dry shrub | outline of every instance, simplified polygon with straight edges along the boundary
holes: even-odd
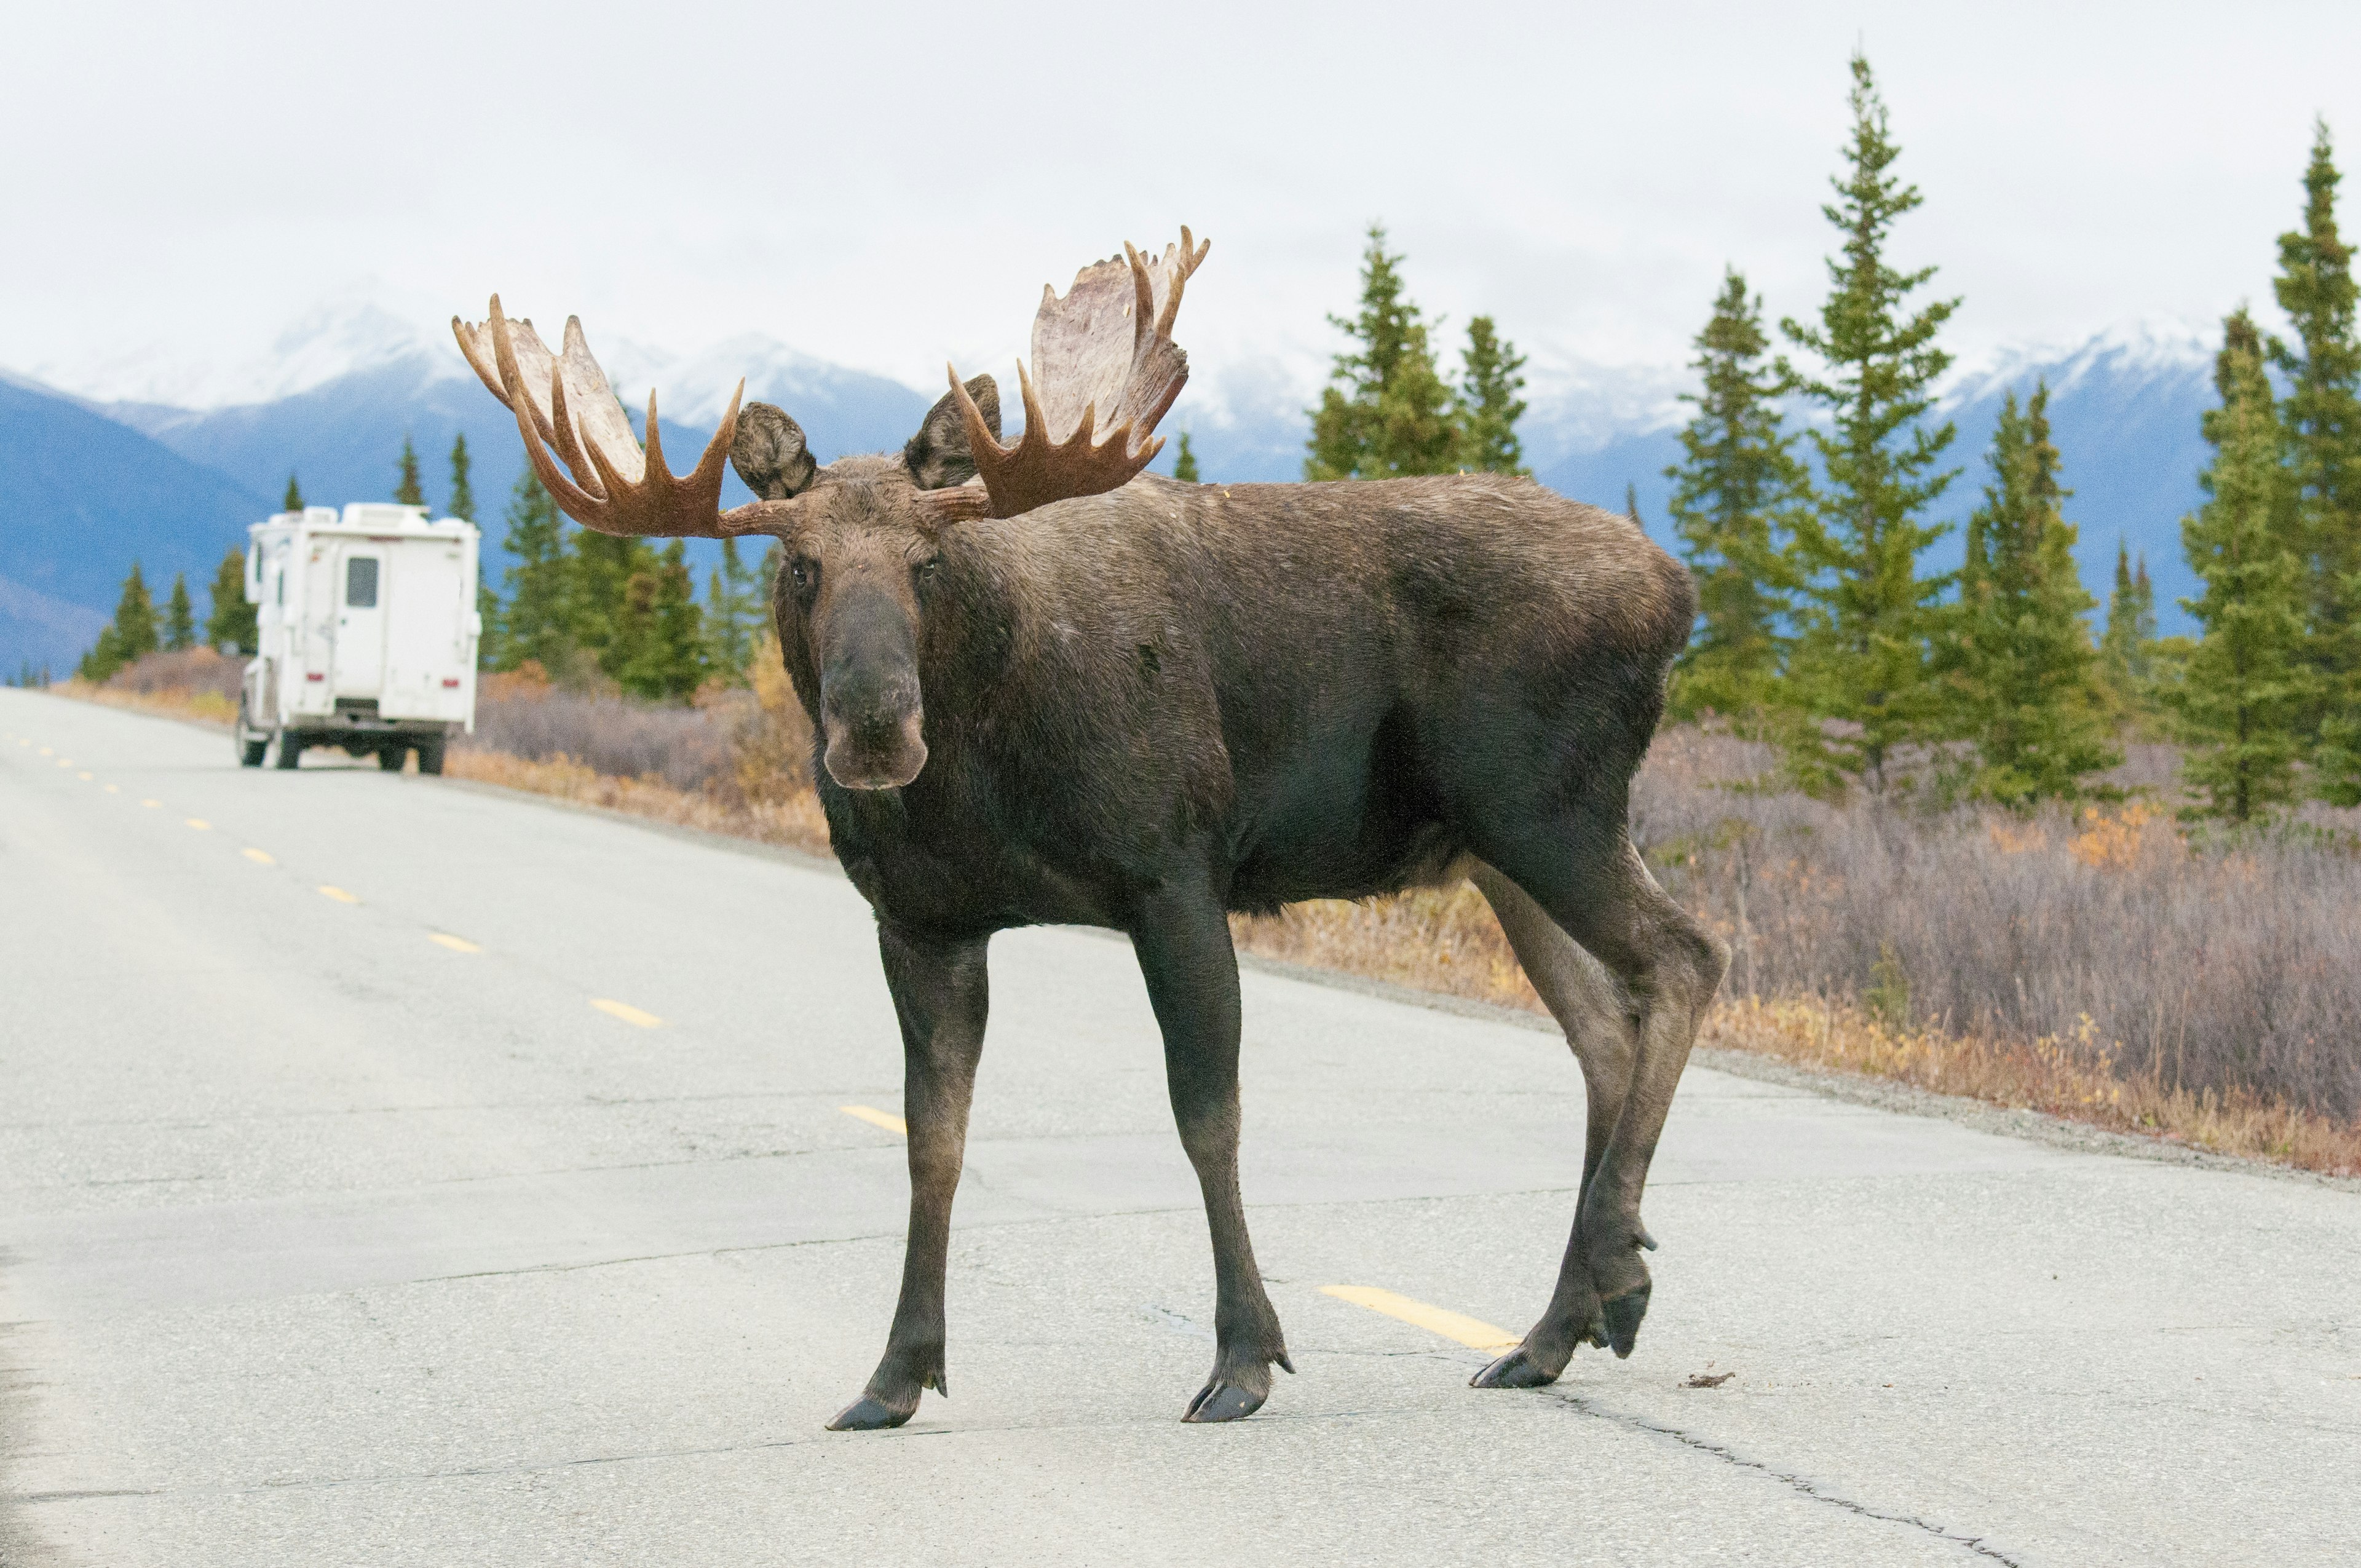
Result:
[[[104,685],[74,678],[53,689],[79,698],[176,718],[227,726],[236,717],[245,663],[205,646],[187,650],[149,653],[120,670]]]
[[[471,750],[450,752],[445,769],[452,775],[595,806],[623,811],[660,821],[825,854],[829,848],[826,824],[815,793],[768,803],[734,799],[714,792],[681,790],[655,777],[630,779],[604,773],[566,756],[533,762],[497,751]]]
[[[517,672],[486,675],[479,685],[477,732],[452,750],[445,769],[456,775],[820,853],[829,852],[826,823],[810,780],[811,729],[767,634],[752,670],[752,690],[708,685],[689,707],[657,705],[607,692],[583,692],[556,685],[531,660]]]

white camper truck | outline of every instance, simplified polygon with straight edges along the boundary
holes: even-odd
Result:
[[[398,771],[414,748],[422,773],[440,773],[448,736],[473,728],[477,652],[481,626],[477,602],[478,530],[461,519],[431,520],[425,508],[390,504],[355,504],[278,514],[249,528],[245,595],[258,609],[258,648],[245,672],[236,738],[241,764],[258,767],[274,748],[277,767],[294,769],[306,747],[338,747],[356,757],[374,754],[387,771]]]

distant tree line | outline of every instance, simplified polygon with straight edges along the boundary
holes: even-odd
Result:
[[[1894,170],[1901,151],[1867,60],[1852,58],[1851,128],[1827,214],[1839,236],[1817,316],[1778,323],[1779,353],[1743,274],[1729,268],[1695,345],[1697,381],[1671,479],[1670,521],[1699,591],[1699,622],[1672,677],[1670,710],[1684,718],[1717,715],[1780,747],[1797,783],[1825,791],[1884,788],[1929,775],[1896,763],[1932,758],[1940,789],[2014,805],[2078,797],[2119,760],[2126,735],[2180,740],[2194,813],[2246,822],[2305,795],[2361,805],[2361,355],[2351,253],[2334,222],[2335,168],[2328,126],[2316,126],[2301,225],[2281,236],[2275,293],[2293,329],[2292,342],[2265,336],[2243,307],[2227,318],[2214,379],[2221,406],[2204,416],[2203,503],[2180,532],[2202,592],[2182,604],[2201,629],[2197,638],[2159,639],[2147,565],[2120,545],[2101,635],[2071,555],[2077,538],[2044,384],[2004,398],[1955,571],[1924,570],[1927,550],[1953,531],[1933,512],[1962,471],[1944,463],[1957,431],[1936,416],[1936,387],[1953,361],[1941,334],[1961,302],[1928,293],[1936,269],[1897,269],[1888,257],[1893,226],[1922,199]],[[1364,251],[1360,313],[1331,321],[1353,340],[1312,417],[1305,478],[1381,477],[1469,469],[1518,473],[1522,362],[1485,316],[1472,321],[1457,383],[1444,380],[1381,228]]]

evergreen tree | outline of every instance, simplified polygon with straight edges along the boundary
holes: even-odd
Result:
[[[304,501],[294,472],[291,472],[282,503],[282,512],[300,513],[304,510]]]
[[[247,602],[245,595],[246,555],[233,547],[225,556],[209,588],[209,614],[206,625],[206,642],[218,649],[251,654],[258,650],[258,607]]]
[[[1202,483],[1198,464],[1191,443],[1190,433],[1184,428],[1179,433],[1177,454],[1172,476],[1176,481],[1190,484]]]
[[[158,616],[139,565],[136,561],[123,585],[114,620],[102,630],[92,650],[83,658],[78,671],[83,679],[103,683],[124,667],[158,649]]]
[[[2142,554],[2136,565],[2125,543],[2119,539],[2118,558],[2107,607],[2105,627],[2099,647],[2098,676],[2121,712],[2145,719],[2152,717],[2157,681],[2157,630],[2153,587]]]
[[[1932,385],[1951,361],[1935,339],[1959,300],[1934,300],[1909,313],[1908,298],[1934,277],[1934,267],[1904,273],[1887,264],[1887,247],[1894,222],[1922,203],[1918,191],[1887,172],[1900,154],[1867,60],[1857,52],[1851,61],[1850,174],[1833,181],[1839,199],[1823,211],[1843,236],[1842,254],[1828,260],[1831,291],[1816,326],[1784,319],[1784,334],[1825,367],[1817,378],[1782,368],[1795,389],[1828,411],[1830,428],[1809,431],[1826,478],[1812,510],[1797,517],[1794,546],[1802,573],[1798,635],[1789,675],[1809,716],[1850,721],[1858,729],[1839,739],[1816,725],[1795,729],[1795,762],[1807,779],[1855,773],[1878,788],[1895,747],[1930,735],[1940,714],[1927,660],[1944,576],[1918,576],[1917,554],[1949,530],[1920,520],[1958,473],[1937,466],[1956,432],[1922,422],[1933,405]]]
[[[1361,308],[1356,318],[1328,318],[1357,345],[1356,352],[1336,356],[1331,383],[1311,414],[1312,429],[1303,472],[1306,479],[1379,478],[1451,472],[1456,466],[1459,441],[1450,390],[1439,374],[1420,309],[1404,296],[1400,255],[1388,255],[1383,225],[1371,225],[1363,258]]]
[[[167,651],[181,652],[192,649],[195,644],[195,631],[192,605],[183,573],[176,573],[164,618],[161,646]]]
[[[1499,335],[1492,317],[1478,315],[1470,321],[1460,380],[1454,395],[1454,414],[1460,430],[1460,463],[1469,469],[1510,475],[1526,475],[1516,426],[1528,406],[1518,395],[1526,383],[1521,372],[1527,359]]]
[[[1742,276],[1731,268],[1697,344],[1700,390],[1682,395],[1697,411],[1680,434],[1684,460],[1664,471],[1674,486],[1667,508],[1697,587],[1700,625],[1675,666],[1671,705],[1684,718],[1712,710],[1727,715],[1753,715],[1770,705],[1784,659],[1783,616],[1795,582],[1785,552],[1786,538],[1809,487],[1774,400],[1783,389],[1780,376],[1766,363],[1760,297],[1750,297]]]
[[[2297,490],[2283,457],[2283,435],[2259,334],[2244,308],[2228,318],[2215,372],[2221,407],[2204,415],[2203,433],[2215,454],[2200,481],[2208,499],[2181,524],[2184,549],[2204,588],[2199,599],[2180,601],[2203,629],[2175,699],[2182,739],[2192,748],[2183,765],[2183,779],[2204,798],[2191,812],[2247,822],[2291,795],[2309,674],[2303,666],[2302,565],[2292,545]]]
[[[2081,777],[2119,762],[2096,682],[2097,656],[2083,621],[2094,603],[2080,581],[2071,553],[2077,531],[2063,518],[2059,452],[2049,437],[2046,385],[2040,385],[2021,411],[2013,391],[2005,396],[1989,457],[1993,476],[1969,523],[1958,604],[1943,656],[1952,696],[1954,733],[1975,743],[1980,761],[1971,783],[1975,793],[2013,806],[2078,795]]]
[[[695,692],[706,674],[698,607],[695,603],[683,541],[675,539],[659,553],[651,551],[646,564],[629,577],[619,620],[618,645],[629,649],[619,666],[610,672],[626,692],[654,700],[685,698]]]
[[[536,661],[546,673],[562,672],[576,641],[572,574],[560,517],[554,500],[529,466],[516,482],[505,518],[505,547],[515,562],[502,574],[506,598],[488,622],[485,642],[492,648],[496,668],[513,671],[528,660]]]
[[[763,620],[764,605],[759,564],[750,566],[743,563],[735,538],[722,540],[720,565],[709,574],[705,615],[708,645],[706,658],[712,672],[733,685],[743,685],[752,660],[756,635]]]
[[[2268,356],[2288,378],[2289,392],[2281,407],[2298,491],[2295,545],[2305,570],[2306,638],[2301,659],[2312,676],[2301,728],[2311,742],[2321,792],[2343,805],[2361,804],[2361,336],[2356,336],[2356,291],[2352,248],[2340,237],[2334,208],[2339,176],[2325,119],[2318,121],[2305,180],[2304,225],[2279,237],[2280,271],[2274,291],[2296,333],[2294,345],[2272,341]]]
[[[621,682],[624,671],[637,661],[653,627],[656,564],[652,547],[643,540],[577,529],[571,531],[571,550],[566,572],[568,624],[573,643],[593,655],[601,673]],[[634,580],[645,576],[636,605],[632,598]]]
[[[1629,521],[1636,527],[1644,528],[1636,497],[1636,482],[1627,480],[1626,514]]]
[[[406,433],[398,463],[399,478],[391,499],[398,504],[424,507],[426,502],[420,477],[419,462],[411,438]]]
[[[456,435],[450,457],[451,474],[450,498],[445,515],[473,522],[475,518],[476,506],[471,486],[471,464],[464,433]]]

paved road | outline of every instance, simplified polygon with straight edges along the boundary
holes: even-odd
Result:
[[[1300,1370],[1251,1421],[1206,1430],[1176,1421],[1210,1363],[1211,1269],[1192,1181],[1168,1123],[1153,1025],[1126,946],[1091,933],[1022,932],[994,944],[994,1014],[952,1249],[950,1386],[896,1434],[826,1434],[880,1352],[896,1280],[905,1189],[893,1119],[899,1053],[862,905],[829,872],[524,800],[357,769],[237,772],[226,741],[173,724],[7,690],[0,720],[0,1562],[105,1565],[942,1563],[2353,1563],[2361,1554],[2361,1196],[2287,1180],[2070,1152],[1693,1069],[1651,1188],[1656,1304],[1632,1360],[1585,1352],[1553,1391],[1479,1394],[1465,1385],[1485,1353],[1324,1289],[1354,1286],[1519,1330],[1546,1298],[1577,1171],[1580,1085],[1562,1047],[1543,1034],[1252,971],[1246,977],[1246,1182],[1259,1251]]]

